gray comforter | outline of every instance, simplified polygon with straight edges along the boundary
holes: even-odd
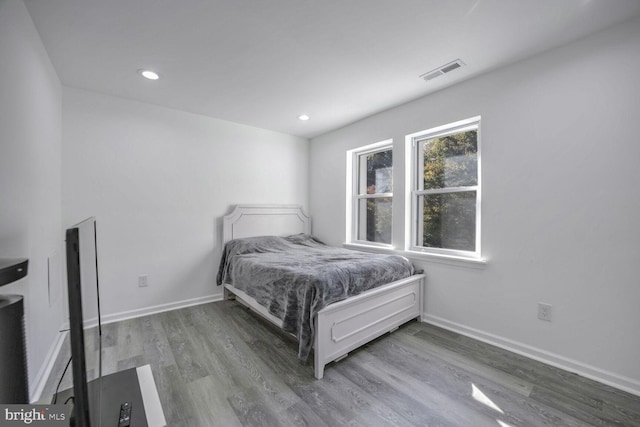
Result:
[[[301,362],[306,362],[314,340],[314,315],[327,305],[376,287],[410,276],[414,271],[411,263],[404,257],[392,255],[378,255],[328,246],[308,235],[300,234],[287,237],[265,236],[232,240],[225,245],[217,278],[217,284],[229,283],[251,296],[274,316],[282,320],[284,330],[298,337],[299,347],[298,357]]]

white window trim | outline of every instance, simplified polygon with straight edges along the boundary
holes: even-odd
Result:
[[[487,264],[487,259],[480,259],[441,254],[401,250],[390,248],[383,248],[357,243],[344,243],[343,247],[350,249],[373,253],[391,254],[404,256],[407,258],[422,262],[426,262],[442,264],[468,268],[483,269]]]
[[[384,151],[389,149],[393,150],[393,139],[386,140],[349,150],[346,152],[347,176],[346,199],[346,233],[345,237],[346,245],[351,244],[360,247],[373,247],[383,249],[393,249],[393,245],[383,243],[357,239],[357,232],[356,225],[359,223],[356,217],[357,211],[355,205],[359,199],[386,197],[393,197],[393,193],[381,193],[373,195],[359,195],[358,190],[358,181],[353,174],[358,170],[357,162],[360,155]],[[392,236],[394,232],[392,228]]]
[[[460,262],[468,262],[482,266],[487,263],[481,256],[481,191],[482,187],[481,158],[481,116],[471,118],[407,135],[405,139],[406,143],[405,156],[405,252],[408,257],[436,261],[442,261],[449,260],[456,264]],[[463,131],[472,128],[478,128],[478,149],[477,153],[478,171],[478,181],[476,186],[457,189],[453,191],[476,190],[476,240],[475,251],[464,251],[440,248],[427,248],[417,245],[417,234],[418,218],[416,205],[418,198],[425,190],[418,190],[417,170],[418,166],[417,157],[417,146],[419,141],[435,138]],[[439,191],[432,190],[428,193],[435,193]]]

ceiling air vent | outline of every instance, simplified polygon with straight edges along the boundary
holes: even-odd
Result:
[[[465,65],[460,59],[456,59],[456,60],[442,66],[438,68],[428,72],[419,77],[423,79],[427,82],[435,78],[444,74],[452,71],[461,67]]]

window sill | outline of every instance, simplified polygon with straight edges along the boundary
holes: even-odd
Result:
[[[433,262],[438,263],[458,266],[479,269],[485,269],[488,260],[480,258],[474,258],[450,255],[431,253],[416,251],[402,251],[402,254],[408,258],[419,261]]]
[[[343,243],[343,247],[349,249],[358,250],[368,252],[387,254],[397,254],[401,251],[399,251],[390,246],[387,247],[383,246],[373,245],[369,245],[357,243],[350,243],[346,242],[348,243]]]
[[[350,243],[343,243],[343,247],[350,249],[374,253],[391,254],[404,256],[412,260],[424,262],[430,262],[476,269],[485,269],[488,260],[480,258],[471,258],[441,254],[430,253],[415,251],[407,251],[370,245]]]

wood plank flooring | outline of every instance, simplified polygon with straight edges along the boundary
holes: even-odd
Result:
[[[103,366],[105,373],[150,364],[169,426],[462,426],[469,427],[492,426],[640,426],[640,398],[584,378],[430,325],[412,322],[352,353],[344,360],[327,366],[323,380],[313,378],[312,357],[305,366],[298,363],[296,342],[234,301],[222,301],[139,318],[103,326]],[[64,344],[42,396],[52,395],[69,356],[68,342]],[[65,377],[61,389],[71,387],[70,371]]]

